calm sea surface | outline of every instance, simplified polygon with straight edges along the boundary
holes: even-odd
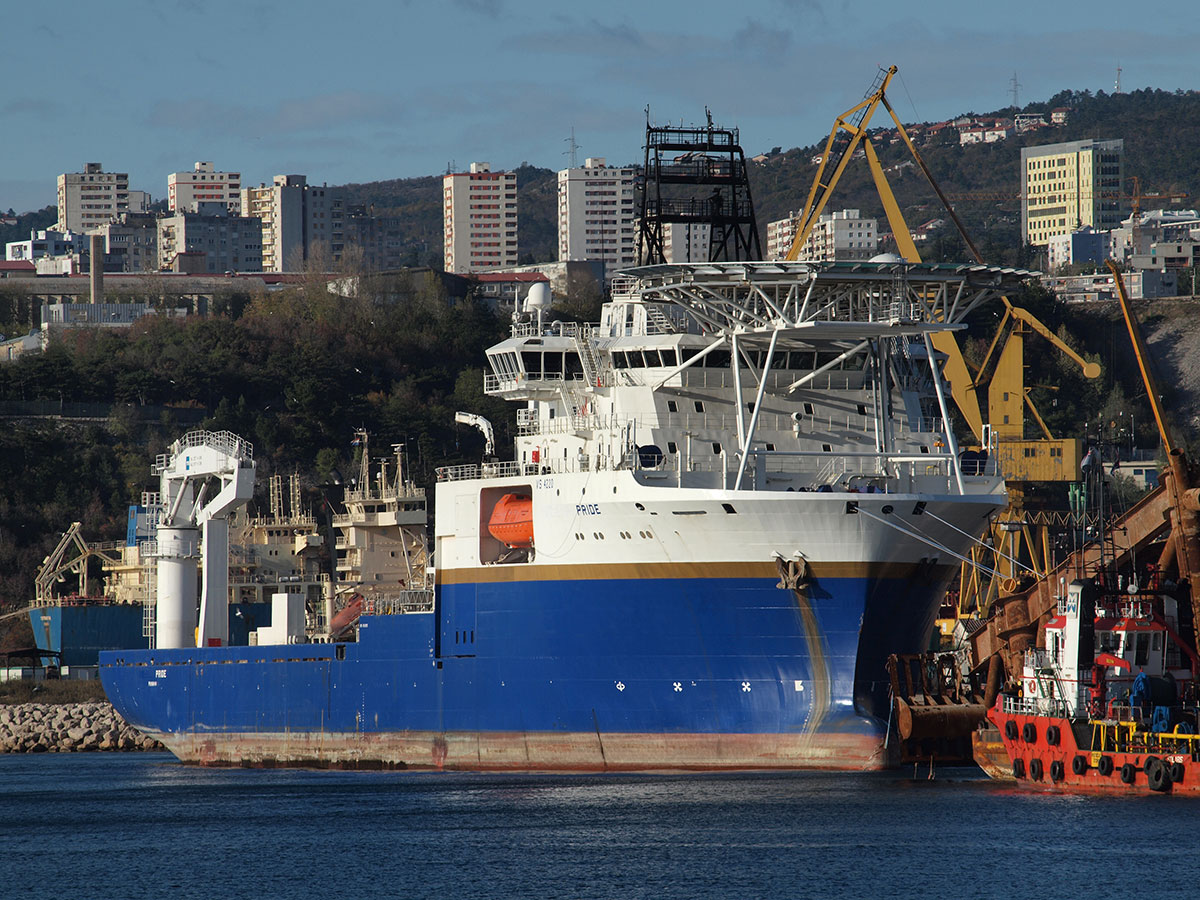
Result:
[[[799,898],[804,897],[1041,898],[1196,897],[1200,865],[1200,801],[1169,797],[1099,799],[1032,794],[998,785],[969,770],[940,771],[933,782],[908,772],[849,776],[811,773],[680,776],[530,776],[193,769],[160,754],[0,755],[0,898],[433,898]]]

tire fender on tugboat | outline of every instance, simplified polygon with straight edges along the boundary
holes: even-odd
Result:
[[[1147,758],[1145,765],[1148,786],[1152,791],[1161,792],[1169,791],[1172,784],[1166,766],[1160,758],[1152,756]]]

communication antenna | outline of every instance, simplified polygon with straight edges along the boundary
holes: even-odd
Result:
[[[1118,61],[1118,64],[1116,70],[1116,77],[1114,90],[1117,94],[1121,93],[1121,80],[1122,68]]]
[[[568,155],[569,167],[573,169],[577,167],[577,151],[582,148],[576,143],[574,128],[572,125],[570,137],[564,140],[568,143],[568,150],[564,151],[564,155]]]
[[[1013,75],[1010,81],[1010,88],[1009,90],[1012,96],[1012,105],[1016,111],[1020,111],[1019,98],[1019,90],[1022,86],[1018,81],[1017,73],[1014,71]]]
[[[456,169],[456,162],[453,160],[448,160],[445,174],[449,175],[454,173]]]

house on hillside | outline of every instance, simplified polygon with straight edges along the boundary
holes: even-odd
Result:
[[[1052,125],[1059,126],[1067,124],[1069,116],[1070,109],[1066,107],[1059,107],[1052,109],[1050,115]]]

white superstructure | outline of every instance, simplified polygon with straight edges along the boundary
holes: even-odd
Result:
[[[955,529],[979,531],[988,512],[1005,503],[1002,479],[993,461],[960,458],[946,423],[949,401],[928,336],[955,324],[979,303],[1032,274],[984,267],[875,264],[719,263],[641,268],[619,281],[597,327],[526,317],[515,323],[512,337],[488,350],[487,394],[527,403],[518,413],[514,460],[441,470],[438,503],[438,569],[509,563],[686,562],[793,560],[860,563],[926,559],[956,565],[964,547]],[[529,496],[536,539],[526,554],[512,554],[488,532],[491,505],[511,492]]]

